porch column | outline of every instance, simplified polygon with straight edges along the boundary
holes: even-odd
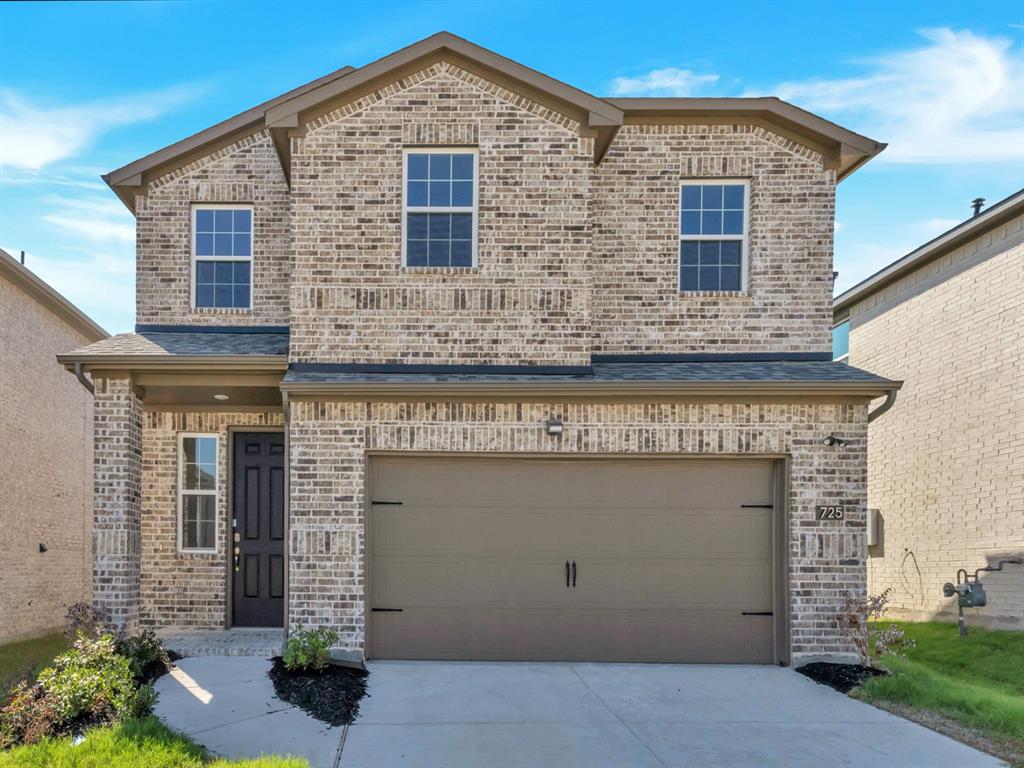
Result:
[[[140,517],[142,404],[129,377],[95,379],[94,425],[93,605],[104,613],[115,628],[131,632],[137,628],[139,613],[140,549]]]

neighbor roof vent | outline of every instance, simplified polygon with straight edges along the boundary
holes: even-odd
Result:
[[[985,203],[985,198],[978,197],[974,199],[971,204],[973,211],[973,215],[976,216],[980,214],[981,210]]]

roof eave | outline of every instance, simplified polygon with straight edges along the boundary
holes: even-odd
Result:
[[[136,372],[189,372],[209,371],[282,372],[288,369],[287,355],[162,355],[128,354],[101,355],[91,354],[59,354],[56,359],[67,369],[72,371],[76,364],[82,364],[88,372],[97,370]]]
[[[833,302],[833,318],[837,319],[848,313],[850,307],[892,284],[904,276],[1010,219],[1024,213],[1024,189],[994,204],[987,210],[963,222],[900,258],[836,297]]]
[[[281,389],[293,395],[336,395],[358,397],[509,395],[537,394],[567,396],[625,396],[638,397],[683,395],[688,396],[766,396],[777,395],[819,397],[826,396],[876,398],[902,387],[901,381],[867,382],[737,382],[733,381],[671,382],[519,382],[506,380],[493,382],[350,382],[282,382]]]

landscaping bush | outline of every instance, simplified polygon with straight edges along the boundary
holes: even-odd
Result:
[[[151,631],[129,638],[118,638],[108,632],[93,637],[85,630],[78,635],[72,648],[55,659],[52,666],[43,670],[34,684],[24,681],[14,689],[0,711],[0,748],[38,742],[42,737],[80,731],[96,724],[110,723],[133,717],[143,717],[151,711],[157,695],[149,681],[155,676],[153,668],[169,668],[169,660],[159,641]]]
[[[283,656],[283,661],[287,670],[292,672],[322,670],[327,667],[330,659],[330,648],[338,641],[339,637],[337,633],[324,627],[306,630],[299,624],[290,632]]]
[[[80,602],[72,605],[68,608],[65,618],[65,635],[69,642],[73,642],[81,635],[92,637],[97,637],[110,631],[106,616],[101,610],[94,608],[90,603]]]
[[[872,655],[881,656],[887,653],[902,657],[904,649],[915,646],[914,640],[906,637],[904,631],[896,625],[884,625],[879,623],[887,611],[892,588],[875,595],[860,596],[848,592],[844,597],[842,606],[836,622],[838,628],[855,646],[863,666],[872,667]]]

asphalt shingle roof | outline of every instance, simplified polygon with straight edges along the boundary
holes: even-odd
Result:
[[[887,379],[840,362],[822,361],[773,361],[769,362],[703,362],[597,363],[592,366],[592,373],[568,374],[530,374],[527,367],[523,373],[408,373],[404,372],[370,373],[355,371],[317,371],[289,370],[283,383],[372,383],[517,382],[521,383],[538,382],[554,383],[567,382],[705,382],[709,383],[738,382],[866,383],[887,384]]]
[[[271,355],[288,356],[289,337],[287,333],[187,332],[143,332],[119,334],[67,354],[72,355]]]

